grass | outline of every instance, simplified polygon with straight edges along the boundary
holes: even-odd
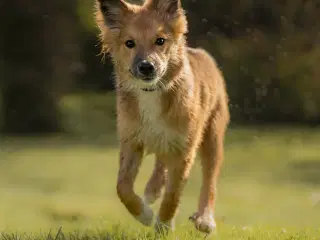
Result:
[[[114,96],[89,96],[68,97],[62,102],[66,123],[75,134],[71,136],[54,136],[43,138],[1,138],[0,143],[0,228],[2,239],[58,239],[62,238],[79,239],[153,239],[153,229],[143,227],[132,218],[119,201],[116,195],[115,188],[118,163],[118,151],[115,132],[114,116],[109,114],[114,110]],[[320,239],[320,131],[316,129],[281,127],[248,128],[232,127],[228,131],[226,139],[225,162],[219,185],[219,194],[216,214],[218,225],[217,239]],[[196,209],[201,181],[199,161],[196,162],[183,196],[177,219],[177,230],[168,239],[203,239],[203,235],[196,232],[187,219]],[[145,159],[136,184],[136,191],[141,195],[153,164],[153,157],[149,156]],[[153,208],[156,212],[159,206],[158,201]],[[57,233],[62,226],[61,232]]]

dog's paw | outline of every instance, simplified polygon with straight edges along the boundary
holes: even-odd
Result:
[[[189,219],[189,220],[193,222],[197,230],[198,230],[204,233],[209,234],[215,231],[216,229],[216,224],[212,213],[208,212],[205,213],[201,215],[198,213],[193,214]]]
[[[147,226],[151,226],[153,221],[153,211],[148,205],[145,201],[144,199],[142,202],[143,205],[141,214],[135,217],[136,219],[144,225]]]
[[[157,217],[154,228],[155,228],[155,230],[157,234],[166,235],[170,232],[168,231],[174,231],[175,226],[174,225],[174,221],[173,219],[169,221],[165,222],[159,221],[161,220]]]

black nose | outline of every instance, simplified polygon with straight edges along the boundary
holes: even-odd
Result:
[[[153,74],[155,69],[153,64],[145,60],[141,61],[138,65],[138,70],[140,74],[147,76],[149,76]]]

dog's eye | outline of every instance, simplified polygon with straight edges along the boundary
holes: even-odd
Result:
[[[127,40],[125,43],[126,47],[130,48],[134,48],[135,46],[135,42],[132,40]]]
[[[155,42],[155,44],[160,46],[164,44],[165,40],[164,38],[157,38]]]

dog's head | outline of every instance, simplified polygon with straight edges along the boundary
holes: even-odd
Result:
[[[132,86],[152,86],[169,81],[166,77],[173,68],[181,63],[181,49],[185,42],[184,34],[187,32],[187,21],[179,0],[146,0],[142,6],[128,3],[122,0],[97,0],[97,22],[101,32],[101,37],[104,50],[110,53],[117,69],[123,75],[121,80]]]

